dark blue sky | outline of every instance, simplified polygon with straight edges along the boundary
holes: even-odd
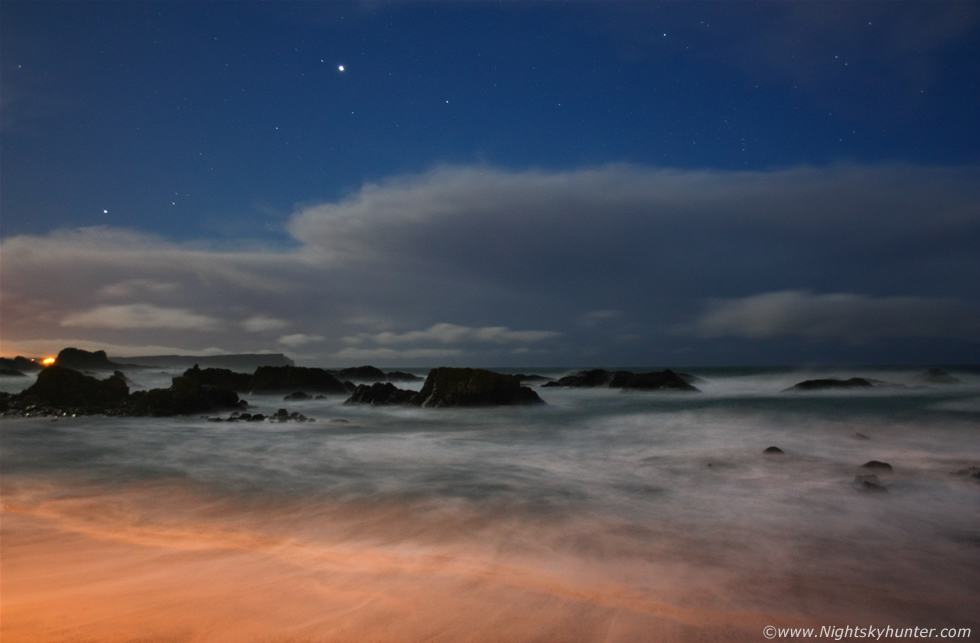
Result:
[[[980,145],[980,7],[968,2],[369,3],[129,2],[5,2],[0,6],[2,126],[0,158],[6,341],[25,347],[62,340],[138,349],[319,351],[317,359],[511,361],[555,363],[672,361],[668,346],[710,362],[722,343],[741,360],[773,361],[801,336],[814,348],[785,356],[788,360],[849,359],[870,349],[878,359],[923,359],[937,343],[935,359],[978,358],[977,334],[946,329],[926,338],[934,318],[878,338],[844,329],[818,331],[804,323],[765,332],[730,317],[768,293],[806,293],[792,310],[827,309],[832,295],[849,295],[871,307],[858,316],[863,324],[903,296],[906,305],[936,311],[952,305],[965,328],[977,319],[978,232],[976,184]],[[30,276],[66,267],[34,265],[39,247],[60,243],[76,248],[101,242],[81,264],[91,278],[72,286],[73,302]],[[215,275],[272,271],[297,293],[269,308],[219,285]],[[125,262],[120,253],[145,243],[146,251],[187,253],[202,264],[193,277]],[[439,327],[551,333],[481,341],[478,335],[419,335]],[[664,255],[663,238],[684,249],[690,265],[653,266],[647,249]],[[330,310],[298,301],[320,296],[325,281],[338,304]],[[694,334],[681,332],[727,310],[727,323]],[[528,301],[538,301],[554,314],[529,313]],[[801,228],[793,212],[809,209],[811,222]],[[348,291],[355,274],[372,293]],[[23,311],[45,309],[47,327]],[[597,172],[595,192],[576,193]],[[400,258],[395,267],[365,257]],[[358,260],[336,258],[355,246]]]

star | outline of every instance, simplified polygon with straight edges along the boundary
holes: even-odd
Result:
[[[338,71],[343,72],[345,71],[344,65],[339,65],[338,67]]]

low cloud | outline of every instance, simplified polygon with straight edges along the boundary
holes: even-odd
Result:
[[[323,342],[325,338],[320,335],[298,333],[279,337],[278,342],[292,348],[296,348],[307,344]]]
[[[459,349],[434,349],[430,348],[401,350],[388,348],[360,348],[348,347],[337,352],[331,357],[343,361],[363,361],[377,360],[383,363],[409,362],[415,360],[449,359],[463,357],[467,353]]]
[[[552,331],[530,330],[514,330],[500,326],[475,328],[447,323],[440,323],[420,331],[411,331],[403,333],[385,332],[373,334],[361,334],[343,338],[344,343],[357,344],[368,342],[385,345],[396,344],[423,343],[427,342],[447,344],[464,343],[478,343],[505,344],[538,342],[558,337],[562,334]]]
[[[86,311],[68,315],[61,322],[61,326],[118,330],[127,329],[158,329],[211,331],[221,327],[221,321],[213,317],[194,313],[187,310],[174,308],[163,308],[148,304],[129,304],[123,305],[100,306]]]
[[[285,320],[259,315],[261,316],[255,316],[245,320],[241,323],[242,328],[250,332],[255,332],[274,331],[281,330],[289,326],[289,322]]]
[[[717,337],[730,336],[757,339],[788,337],[828,340],[862,341],[885,338],[947,338],[980,342],[980,302],[951,298],[905,297],[873,297],[850,293],[816,294],[802,290],[787,290],[712,302],[708,310],[695,324],[694,333],[702,337]]]

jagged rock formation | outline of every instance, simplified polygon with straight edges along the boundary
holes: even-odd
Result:
[[[421,390],[417,392],[400,389],[389,383],[377,383],[371,386],[362,385],[357,387],[346,403],[355,404],[394,404],[429,408],[446,407],[468,407],[543,404],[543,400],[531,389],[523,386],[515,376],[502,374],[483,369],[441,367],[430,371]]]

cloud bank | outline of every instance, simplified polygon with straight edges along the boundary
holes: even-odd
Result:
[[[692,171],[615,165],[571,171],[511,171],[479,166],[446,167],[365,186],[342,201],[299,208],[288,225],[296,246],[181,244],[123,229],[87,228],[5,238],[0,249],[3,273],[2,314],[4,355],[48,340],[105,343],[136,355],[151,345],[179,347],[182,353],[212,349],[247,352],[279,348],[320,362],[440,360],[464,363],[504,363],[523,353],[538,363],[574,364],[601,359],[662,363],[680,349],[691,351],[726,337],[755,341],[792,336],[843,342],[928,337],[977,343],[975,276],[980,273],[980,169],[871,166],[800,167],[762,172]]]

